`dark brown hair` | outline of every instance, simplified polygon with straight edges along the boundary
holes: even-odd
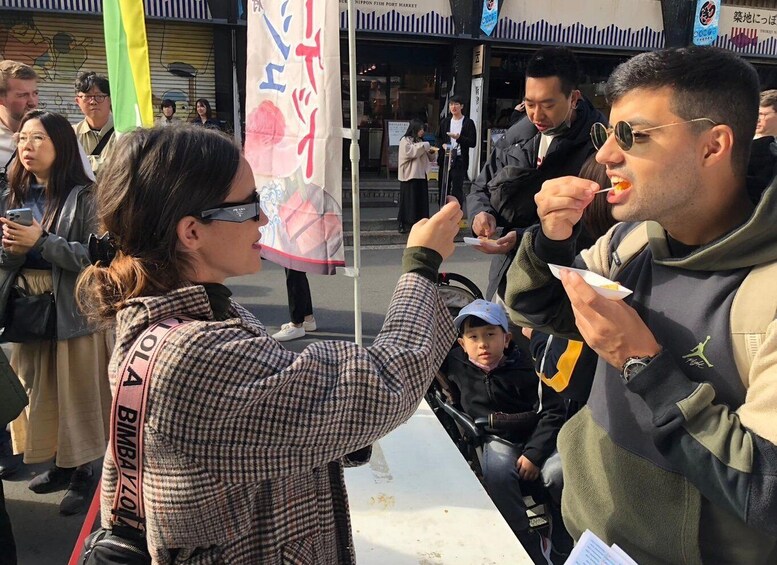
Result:
[[[180,219],[219,205],[226,199],[237,173],[240,160],[240,149],[228,138],[215,130],[184,125],[174,128],[158,128],[137,130],[120,138],[108,164],[100,173],[97,188],[98,218],[102,231],[108,231],[115,238],[116,256],[108,266],[99,264],[87,268],[79,279],[78,294],[83,310],[104,321],[113,318],[129,299],[142,296],[162,295],[189,283],[184,277],[189,265],[186,254],[179,250],[176,229]]]
[[[585,231],[594,241],[606,233],[616,222],[612,215],[612,205],[608,203],[605,195],[595,195],[593,200],[585,209],[582,216],[582,224]],[[606,167],[595,160],[595,154],[591,154],[582,166],[580,171],[579,176],[586,179],[591,180],[599,184],[601,188],[606,188],[610,183],[606,173]]]
[[[59,114],[40,110],[32,110],[26,113],[20,122],[19,132],[27,122],[34,119],[39,120],[54,146],[55,154],[45,191],[46,206],[43,219],[43,228],[50,229],[55,218],[73,188],[79,185],[85,186],[92,183],[83,166],[75,133],[71,125],[65,117]],[[8,208],[21,207],[30,194],[30,186],[35,180],[33,173],[24,168],[21,159],[15,159],[9,170],[8,181],[10,189]]]

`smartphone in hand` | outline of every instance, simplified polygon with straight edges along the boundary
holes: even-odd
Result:
[[[17,209],[12,209],[7,211],[5,215],[7,219],[18,224],[26,226],[31,226],[33,222],[33,217],[32,212],[30,208],[21,208]]]

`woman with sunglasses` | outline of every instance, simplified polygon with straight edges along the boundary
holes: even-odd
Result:
[[[225,280],[261,270],[259,227],[268,222],[258,203],[252,170],[236,145],[222,135],[200,127],[141,129],[123,137],[114,158],[98,181],[98,216],[107,236],[102,239],[102,259],[83,273],[78,289],[87,307],[109,325],[115,325],[117,342],[109,369],[112,383],[135,341],[150,325],[175,315],[193,318],[160,346],[147,397],[142,466],[145,507],[145,539],[155,564],[192,559],[199,563],[266,564],[280,563],[341,564],[355,561],[342,466],[366,461],[370,444],[408,418],[420,401],[456,334],[434,283],[441,260],[452,253],[462,211],[452,202],[431,218],[420,222],[410,232],[403,262],[404,271],[391,302],[384,327],[370,348],[347,342],[321,341],[298,353],[285,350],[250,313],[231,299]],[[110,449],[104,464],[102,504],[103,526],[108,527],[118,478]]]
[[[16,136],[18,156],[9,173],[9,188],[0,198],[2,230],[2,251],[0,255],[0,276],[5,283],[22,273],[30,294],[53,292],[56,308],[56,328],[51,340],[12,344],[11,365],[26,388],[30,400],[29,406],[11,425],[15,452],[24,452],[24,462],[30,464],[56,459],[50,469],[32,479],[28,488],[39,494],[69,489],[59,505],[62,514],[75,514],[83,508],[91,485],[92,472],[91,462],[102,457],[107,443],[111,396],[107,376],[107,363],[111,347],[104,332],[96,332],[76,307],[75,286],[78,275],[89,263],[86,245],[89,234],[95,227],[94,202],[91,183],[83,167],[74,131],[67,119],[58,114],[36,110],[26,113]],[[33,218],[31,226],[5,219],[5,211],[16,208],[30,208]]]

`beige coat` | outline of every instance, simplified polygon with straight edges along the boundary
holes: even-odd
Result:
[[[426,173],[429,167],[430,163],[435,161],[436,152],[432,151],[429,142],[412,142],[410,137],[402,137],[399,147],[398,168],[398,179],[400,182],[415,179],[421,179],[426,178]]]

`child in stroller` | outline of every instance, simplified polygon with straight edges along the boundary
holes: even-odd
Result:
[[[449,414],[461,407],[463,414],[461,418],[454,417],[459,426],[459,443],[473,456],[471,462],[495,504],[535,562],[548,564],[549,543],[531,528],[524,501],[525,494],[541,495],[542,485],[538,480],[542,463],[554,451],[556,437],[564,419],[563,400],[552,390],[539,382],[529,359],[525,358],[512,343],[505,312],[501,306],[481,299],[477,299],[461,309],[454,322],[459,332],[458,344],[453,347],[441,369],[440,383],[446,388],[451,401],[440,406]]]

